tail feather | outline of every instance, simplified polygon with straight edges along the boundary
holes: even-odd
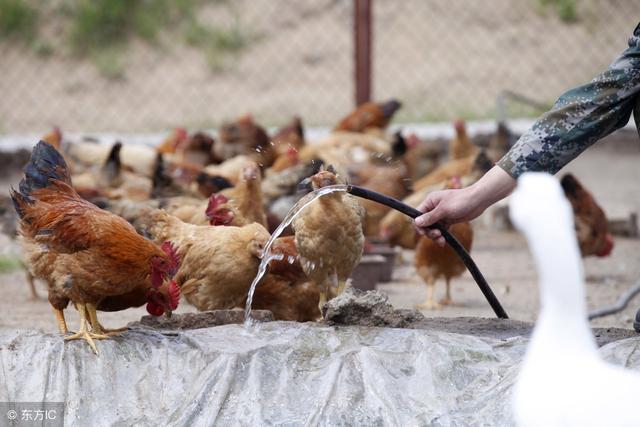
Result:
[[[162,153],[157,153],[152,180],[152,188],[151,197],[154,198],[159,196],[163,188],[170,187],[173,183],[172,177],[167,174],[163,155]]]
[[[12,187],[10,191],[10,196],[12,200],[14,208],[18,215],[22,219],[25,215],[24,205],[29,204],[35,202],[31,199],[30,199],[18,192]]]
[[[402,105],[401,102],[400,102],[395,99],[392,99],[383,103],[381,106],[382,111],[385,118],[390,119],[395,113]]]
[[[121,161],[120,154],[122,147],[122,143],[118,141],[113,146],[110,151],[108,156],[102,168],[102,172],[109,183],[113,183],[120,175],[122,167]]]
[[[30,201],[30,195],[35,190],[49,187],[52,180],[59,180],[71,186],[71,181],[67,165],[62,155],[51,145],[43,141],[39,141],[33,149],[30,159],[24,170],[25,175],[19,184],[19,193]]]

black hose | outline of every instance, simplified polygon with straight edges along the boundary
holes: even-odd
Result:
[[[454,236],[441,224],[437,223],[430,227],[440,230],[446,242],[451,246],[461,259],[473,277],[485,297],[498,318],[504,319],[508,319],[508,316],[470,255]],[[414,219],[424,213],[396,199],[368,189],[352,185],[348,185],[348,192],[355,196],[371,200],[390,207]]]

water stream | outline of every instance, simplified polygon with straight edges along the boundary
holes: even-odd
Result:
[[[324,195],[340,191],[344,192],[348,191],[348,185],[332,185],[315,190],[301,198],[289,211],[285,218],[269,238],[263,250],[261,262],[256,276],[253,280],[248,295],[245,308],[245,325],[251,325],[252,321],[250,313],[254,294],[256,288],[266,273],[270,261],[284,259],[284,254],[275,254],[271,253],[271,248],[276,239],[293,220],[308,206],[316,200]]]

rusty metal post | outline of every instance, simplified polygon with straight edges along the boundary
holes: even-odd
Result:
[[[354,42],[355,64],[355,100],[356,106],[371,100],[371,91],[372,57],[371,53],[372,45],[372,9],[371,0],[354,0]]]

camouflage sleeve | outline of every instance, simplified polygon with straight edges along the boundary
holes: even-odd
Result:
[[[554,174],[594,143],[627,123],[636,103],[640,108],[640,23],[629,41],[629,47],[611,64],[607,70],[597,76],[589,83],[572,89],[561,95],[551,110],[541,116],[520,138],[507,154],[497,164],[515,178],[528,171],[544,171]]]

